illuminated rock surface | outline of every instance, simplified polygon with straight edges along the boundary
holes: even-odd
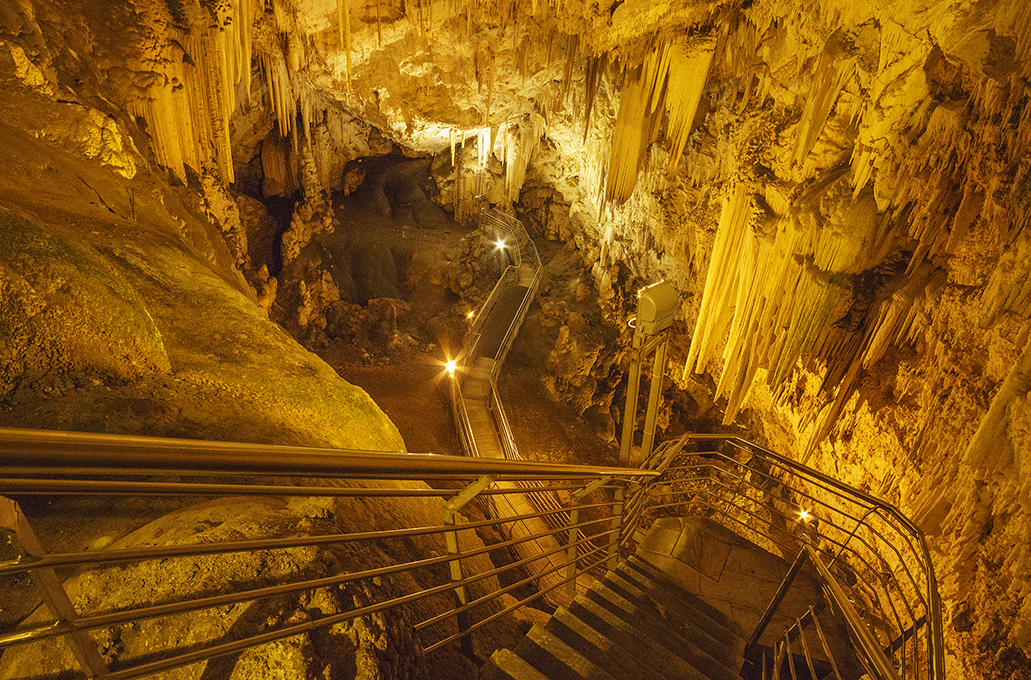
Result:
[[[398,448],[398,434],[361,393],[348,387],[263,317],[262,307],[309,346],[376,326],[383,348],[393,341],[428,353],[441,333],[406,340],[405,319],[438,305],[421,326],[454,327],[461,305],[476,303],[482,245],[473,238],[419,251],[451,262],[406,269],[411,287],[363,297],[319,253],[347,223],[339,200],[366,181],[359,157],[424,154],[437,189],[425,194],[461,222],[474,211],[476,194],[524,214],[533,234],[565,242],[549,253],[541,299],[513,355],[604,438],[616,431],[635,289],[664,277],[683,293],[661,425],[668,434],[719,419],[818,468],[894,501],[929,533],[942,583],[954,677],[1027,677],[1031,670],[1031,421],[1028,334],[1031,315],[1031,6],[1025,0],[753,2],[630,0],[605,6],[590,3],[306,0],[80,3],[0,0],[0,161],[1,419],[10,424],[213,437],[356,445],[335,413],[361,412],[363,448]],[[241,425],[257,413],[274,415],[256,432]],[[203,412],[195,404],[218,400],[227,412]],[[284,213],[269,216],[252,198]]]

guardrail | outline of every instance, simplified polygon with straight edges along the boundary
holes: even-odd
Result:
[[[631,517],[624,524],[623,535],[626,539],[638,520],[646,523],[664,513],[685,514],[685,507],[708,513],[743,537],[791,561],[807,543],[846,592],[857,613],[902,678],[925,676],[933,680],[945,677],[940,595],[924,534],[894,506],[781,455],[736,437],[717,435],[690,435],[684,439],[708,450],[678,453],[670,449],[658,451],[650,465],[663,474],[637,492],[638,496],[628,502],[649,508],[641,518]]]
[[[649,496],[658,488],[691,488],[693,505],[706,507],[732,530],[791,561],[799,552],[798,534],[802,527],[817,540],[817,552],[827,558],[827,565],[856,603],[857,612],[871,628],[903,677],[919,678],[923,672],[932,680],[945,677],[940,598],[924,535],[894,507],[777,454],[740,439],[719,435],[689,437],[695,444],[718,443],[717,451],[687,453],[682,450],[688,438],[661,446],[644,466],[662,474],[663,483],[640,488],[627,496],[619,542],[625,545],[648,515],[664,511],[684,512],[685,498],[658,504]],[[541,272],[539,254],[520,222],[481,204],[481,228],[492,228],[512,246],[515,263],[507,268],[482,309],[492,311],[503,290],[517,275],[525,251],[536,266],[532,285],[536,288]],[[513,317],[491,373],[491,402],[494,420],[507,458],[520,459],[501,403],[496,394],[496,378],[503,359],[527,311],[531,297],[527,295]],[[479,326],[474,325],[468,358],[475,358]],[[461,400],[460,386],[453,394]]]
[[[424,653],[431,653],[546,595],[540,574],[526,571],[531,563],[549,563],[548,589],[575,589],[577,577],[610,556],[603,550],[567,559],[571,549],[576,556],[578,530],[598,526],[598,514],[618,521],[617,502],[598,496],[575,507],[595,517],[551,528],[539,521],[545,516],[567,514],[569,506],[465,523],[458,516],[463,506],[477,498],[497,503],[515,493],[514,483],[531,481],[550,493],[600,487],[602,496],[654,473],[605,468],[417,454],[348,451],[24,430],[0,429],[0,456],[5,463],[0,482],[0,518],[21,555],[0,563],[0,578],[31,575],[53,618],[0,632],[1,666],[13,648],[63,637],[74,651],[87,677],[136,678],[200,662],[363,617],[403,610],[396,624],[408,627]],[[207,497],[332,498],[341,530],[317,535],[238,539],[221,542],[45,554],[18,502],[59,495],[79,498],[91,508],[104,496],[158,496],[188,504]],[[99,611],[89,608],[78,612],[71,603],[93,598],[69,596],[54,569],[102,570],[145,562],[156,579],[172,579],[181,560],[241,553],[269,555],[302,548],[318,548],[326,558],[349,546],[362,555],[375,555],[367,546],[392,546],[379,562],[360,563],[354,570],[312,578],[296,572],[270,584],[267,576],[208,593],[203,586],[187,597]],[[126,626],[190,626],[185,618],[204,610],[235,606],[333,588],[370,584],[379,578],[392,582],[350,609],[310,620],[284,623],[270,630],[247,630],[236,639],[190,640],[188,644],[132,659],[107,651],[101,659],[90,633],[116,640]],[[539,551],[500,568],[482,561],[487,553],[550,537],[558,541],[550,554]],[[381,503],[387,529],[346,526],[355,503]],[[489,546],[472,540],[474,530],[506,528],[511,537]],[[61,670],[37,669],[32,677],[59,675]],[[398,503],[414,508],[407,524]],[[607,527],[599,535],[618,535],[618,528]],[[504,594],[517,594],[515,602],[501,600]],[[429,480],[434,487],[402,480]],[[436,522],[419,523],[426,516],[437,516]]]
[[[638,530],[663,515],[708,514],[760,546],[789,558],[807,547],[837,584],[872,640],[902,677],[943,679],[941,617],[936,581],[922,534],[895,507],[772,452],[734,437],[690,435],[661,446],[642,470],[419,454],[383,453],[6,429],[0,429],[0,455],[5,464],[0,479],[0,519],[21,556],[0,562],[0,578],[30,574],[52,617],[0,632],[1,666],[15,647],[64,637],[89,676],[135,678],[203,661],[363,617],[392,613],[426,654],[458,642],[514,610],[564,588],[568,597],[576,592],[578,578],[631,552]],[[240,536],[225,541],[45,554],[33,532],[34,516],[24,514],[18,502],[59,496],[80,498],[92,508],[102,496],[155,496],[195,504],[199,499],[247,496],[333,500],[339,530],[268,538]],[[104,610],[74,608],[72,602],[92,602],[92,597],[69,597],[55,569],[101,570],[146,562],[157,577],[180,560],[235,554],[271,554],[303,548],[323,550],[327,556],[348,548],[367,556],[379,554],[369,546],[393,546],[383,557],[314,577],[290,573],[275,581],[232,583],[215,592],[197,591],[172,599]],[[179,620],[201,611],[333,588],[365,585],[384,578],[390,586],[371,590],[351,607],[319,617],[241,632],[236,638],[196,641],[136,658],[125,658],[108,649],[101,659],[89,634],[101,632],[110,640],[124,627]],[[498,502],[527,493],[523,484],[562,500],[558,507],[534,507],[519,514],[464,523],[458,513],[471,501]],[[380,504],[390,527],[347,526],[353,503]],[[533,543],[538,549],[501,568],[478,560],[491,551]],[[487,546],[470,540],[472,530],[504,528],[505,539]],[[799,521],[802,509],[820,522]],[[596,544],[585,550],[585,529]],[[545,577],[529,566],[547,564]]]
[[[537,249],[525,228],[519,220],[492,208],[483,200],[480,209],[480,230],[493,231],[496,238],[504,244],[504,249],[509,253],[510,261],[480,309],[466,339],[464,355],[467,362],[479,357],[477,349],[483,324],[494,309],[507,286],[516,285],[525,278],[521,270],[525,267],[532,271],[531,279],[527,284],[529,291],[514,314],[498,351],[490,358],[497,361],[492,377],[496,378],[499,370],[523,321],[538,287],[543,268]]]

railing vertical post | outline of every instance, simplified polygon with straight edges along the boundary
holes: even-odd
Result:
[[[625,491],[623,485],[616,488],[614,495],[613,516],[610,525],[610,532],[608,552],[607,568],[611,570],[616,568],[618,564],[621,528],[623,519],[624,497]]]
[[[489,476],[484,476],[469,485],[444,505],[444,523],[448,526],[455,526],[458,511],[493,482],[493,478]],[[454,590],[459,607],[469,603],[465,587],[461,582],[463,579],[460,558],[456,557],[460,554],[460,548],[457,529],[451,529],[444,534],[449,555],[455,555],[456,559],[449,561],[450,573],[452,582],[456,584]],[[468,627],[468,617],[466,612],[460,612],[457,617],[460,631]],[[462,642],[463,653],[473,656],[470,637],[466,636]]]
[[[580,533],[578,528],[579,520],[579,504],[583,498],[611,480],[611,477],[606,476],[597,479],[572,494],[572,505],[569,517],[569,530],[567,548],[567,568],[566,572],[568,581],[566,588],[568,597],[573,598],[576,594],[576,570],[578,563],[578,547],[577,540]]]
[[[14,546],[22,556],[35,557],[44,557],[44,551],[17,503],[10,499],[0,496],[0,528],[10,532]],[[73,622],[79,617],[61,582],[52,568],[29,569],[29,574],[53,617],[58,621]],[[88,678],[108,675],[108,669],[100,656],[95,643],[87,632],[79,630],[68,633],[66,637],[73,653]]]
[[[579,510],[578,506],[574,505],[571,509],[569,515],[569,528],[567,548],[567,557],[566,576],[567,580],[566,589],[567,594],[570,598],[574,598],[576,594],[576,572],[578,561],[578,549],[576,540],[578,536]]]

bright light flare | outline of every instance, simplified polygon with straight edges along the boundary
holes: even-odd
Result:
[[[475,315],[475,311],[469,311],[467,314],[467,319],[472,319]]]
[[[498,239],[495,243],[496,248],[499,250],[504,250],[506,246],[506,242],[502,239]]]
[[[799,510],[799,517],[800,521],[805,522],[809,520],[811,516],[809,512],[805,510]]]
[[[445,368],[449,376],[454,376],[457,366],[456,360],[450,360],[445,364]]]

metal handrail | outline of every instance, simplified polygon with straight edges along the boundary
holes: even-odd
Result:
[[[157,563],[237,552],[270,551],[388,541],[434,539],[483,527],[501,528],[549,517],[565,518],[555,526],[547,525],[488,546],[456,548],[453,553],[414,557],[404,563],[370,564],[356,572],[283,582],[212,593],[124,610],[68,613],[52,623],[34,625],[0,633],[0,649],[39,642],[57,636],[89,642],[84,632],[158,617],[183,616],[192,611],[406,573],[423,573],[429,580],[423,590],[401,593],[399,597],[227,643],[211,640],[209,648],[172,650],[167,657],[109,671],[87,670],[87,674],[121,678],[139,677],[200,661],[418,601],[436,602],[432,617],[414,622],[427,653],[466,636],[514,608],[510,605],[483,607],[516,588],[539,583],[538,592],[523,597],[516,606],[523,606],[572,584],[610,556],[583,538],[579,530],[596,525],[598,520],[570,521],[567,507],[563,506],[455,525],[450,523],[348,533],[47,555],[37,550],[0,564],[0,576],[51,574],[51,587],[64,592],[53,571],[55,567],[94,569],[116,564]],[[10,464],[0,482],[0,493],[56,493],[94,497],[99,493],[123,495],[135,487],[140,493],[216,497],[245,493],[268,496],[406,498],[411,502],[438,503],[455,490],[397,486],[396,481],[424,477],[445,482],[469,482],[478,479],[510,480],[509,489],[493,485],[476,493],[494,499],[521,492],[515,484],[532,481],[540,491],[577,490],[591,484],[612,489],[657,473],[599,466],[574,466],[421,454],[388,453],[11,429],[0,429],[0,459]],[[502,548],[516,549],[523,545],[537,545],[509,565],[436,583],[439,568]],[[500,574],[544,563],[551,564],[547,572],[507,579],[505,587],[470,602],[445,603],[434,599]],[[17,544],[37,544],[18,505],[6,500],[12,510],[6,513]],[[583,508],[620,510],[619,501],[578,505]],[[483,610],[483,615],[467,621],[472,609]],[[601,532],[602,536],[618,533],[618,525]]]
[[[685,496],[709,510],[733,530],[754,541],[766,541],[787,558],[799,552],[799,510],[807,509],[820,519],[818,525],[805,527],[823,543],[814,550],[827,556],[829,567],[849,582],[853,600],[867,625],[882,632],[884,652],[894,659],[902,675],[926,673],[931,680],[944,678],[944,653],[940,601],[935,574],[923,534],[894,506],[815,470],[742,439],[725,435],[690,435],[690,439],[702,446],[718,443],[727,450],[682,453],[672,460],[661,478],[647,482],[648,488],[678,489],[664,494],[663,502],[651,503],[649,513],[683,509]]]
[[[881,647],[873,637],[868,626],[858,615],[845,591],[810,546],[804,546],[810,561],[815,567],[819,575],[822,586],[829,599],[835,604],[846,620],[850,636],[861,651],[860,658],[871,675],[879,680],[897,680],[898,676]]]
[[[340,614],[202,650],[191,650],[132,669],[118,669],[112,677],[137,677],[307,631],[337,622],[440,596],[514,568],[550,563],[546,582],[538,572],[514,579],[519,585],[542,584],[523,603],[558,592],[607,560],[611,563],[612,553],[588,543],[579,530],[600,520],[577,521],[570,508],[609,507],[617,512],[607,530],[594,537],[617,537],[624,552],[643,518],[696,503],[722,514],[721,519],[744,534],[757,531],[776,546],[798,546],[785,522],[796,502],[794,495],[816,497],[796,479],[777,479],[760,465],[775,461],[809,479],[819,479],[813,471],[778,457],[765,457],[760,450],[732,437],[731,451],[682,451],[685,442],[709,442],[719,438],[690,436],[664,446],[652,469],[631,469],[411,454],[370,452],[0,429],[0,454],[13,471],[0,481],[0,493],[53,491],[66,494],[125,493],[133,484],[146,493],[221,496],[244,490],[265,495],[399,497],[427,502],[456,493],[448,489],[400,488],[382,482],[424,477],[454,482],[487,478],[527,483],[551,480],[542,490],[591,486],[614,489],[617,497],[603,503],[536,509],[532,512],[457,525],[445,524],[336,534],[57,555],[30,555],[0,564],[0,577],[26,572],[38,573],[58,567],[83,567],[239,551],[273,550],[438,536],[488,526],[501,527],[538,518],[563,517],[565,525],[544,524],[538,533],[514,536],[496,544],[360,570],[354,573],[278,584],[242,592],[214,594],[200,600],[152,605],[138,611],[89,613],[0,635],[0,648],[153,616],[162,616],[206,606],[409,572],[421,572],[508,546],[537,545],[533,551],[522,551],[514,564],[459,578]],[[826,570],[846,577],[851,567],[881,582],[879,598],[898,598],[907,579],[903,575],[885,578],[875,572],[889,562],[876,555],[878,534],[855,530],[852,520],[839,520],[827,509],[817,537],[827,543],[812,553],[832,560]],[[905,672],[907,643],[917,664],[926,659],[932,680],[943,677],[932,662],[941,638],[935,639],[933,597],[917,598],[896,612],[892,626],[901,629],[904,618],[913,624],[880,648]],[[435,651],[502,616],[492,609],[472,622],[461,623],[470,611],[496,600],[493,595],[441,607],[429,620],[414,623],[421,637],[432,634],[440,622],[460,619],[459,629],[424,645]],[[883,509],[887,504],[840,483],[833,486],[843,496]],[[865,626],[880,624],[855,593],[856,618]],[[933,584],[933,568],[917,559],[911,568]],[[517,491],[492,485],[478,493],[499,498]],[[205,478],[197,481],[154,481],[155,474]],[[733,452],[748,449],[755,455],[748,461],[734,460]],[[348,480],[345,488],[311,481]],[[771,489],[789,496],[761,500]],[[571,537],[545,546],[539,538]],[[841,517],[864,517],[844,506]],[[731,462],[747,471],[742,475],[726,469]],[[912,545],[918,545],[923,537],[913,532]],[[851,587],[856,594],[864,577]],[[866,513],[866,522],[878,514]]]

